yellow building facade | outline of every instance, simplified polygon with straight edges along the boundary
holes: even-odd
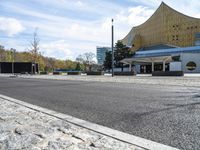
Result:
[[[144,47],[147,47],[161,44],[173,46],[178,47],[183,47],[194,46],[197,39],[196,34],[200,33],[200,19],[187,16],[175,10],[164,3],[162,1],[162,3],[153,15],[144,23],[138,26],[132,28],[132,29],[128,34],[122,41],[125,45],[130,46],[132,46],[132,51],[136,51]]]

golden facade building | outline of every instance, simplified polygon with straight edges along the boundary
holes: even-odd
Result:
[[[144,23],[138,26],[134,27],[122,41],[126,46],[131,46],[132,50],[135,52],[133,57],[121,60],[121,62],[125,64],[129,64],[129,70],[136,70],[133,72],[140,73],[152,73],[152,75],[156,73],[166,75],[173,75],[177,73],[183,74],[181,73],[200,73],[200,19],[187,16],[175,10],[162,2],[161,4],[154,14]]]
[[[182,47],[186,47],[191,46],[198,45],[198,37],[194,36],[199,33],[200,33],[200,19],[187,16],[175,10],[164,3],[162,1],[162,3],[153,15],[144,23],[138,26],[132,28],[132,29],[128,34],[122,41],[125,45],[130,46],[131,46],[134,51],[138,50],[142,48],[157,45],[164,45]]]

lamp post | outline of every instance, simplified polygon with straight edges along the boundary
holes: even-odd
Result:
[[[112,18],[112,28],[111,26],[112,34],[112,45],[111,43],[112,47],[112,77],[114,77],[114,28],[113,24],[114,20]]]
[[[12,68],[12,73],[14,76],[14,68],[15,56],[15,51],[17,50],[13,49],[12,48],[13,53],[13,57]]]

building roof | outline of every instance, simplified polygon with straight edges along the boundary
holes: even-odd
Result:
[[[133,27],[131,30],[124,39],[121,40],[125,46],[132,46],[132,50],[134,51],[143,50],[149,50],[154,49],[156,48],[151,48],[151,45],[174,45],[178,47],[187,47],[192,46],[194,45],[196,41],[196,37],[192,38],[190,37],[194,37],[196,33],[200,33],[200,19],[188,16],[179,12],[162,2],[161,4],[151,17],[145,22],[142,24],[138,26]]]
[[[133,57],[133,58],[150,57],[165,56],[177,55],[181,53],[200,53],[200,46],[194,46],[192,47],[181,47],[177,48],[163,49],[155,50],[141,51],[137,51]]]
[[[148,63],[153,62],[161,62],[165,61],[168,62],[172,61],[172,56],[176,56],[181,54],[182,53],[200,53],[200,46],[195,46],[191,47],[177,48],[163,49],[157,50],[141,51],[136,52],[134,56],[131,58],[126,58],[120,61],[125,64],[129,64],[133,62],[144,62]]]
[[[170,45],[166,44],[159,44],[155,45],[141,48],[137,51],[141,51],[154,50],[167,49],[173,48],[177,48],[177,46]]]

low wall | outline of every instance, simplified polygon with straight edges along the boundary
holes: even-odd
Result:
[[[183,71],[165,71],[167,72],[161,71],[154,71],[152,74],[152,76],[183,76],[184,75]]]
[[[41,75],[47,75],[49,73],[45,71],[41,71],[40,74]]]
[[[82,73],[80,72],[67,72],[68,75],[80,75]]]
[[[98,71],[94,72],[86,72],[87,75],[104,75],[104,72],[102,71]]]
[[[61,72],[53,72],[53,75],[61,75]]]
[[[119,76],[133,76],[134,74],[134,72],[114,72],[114,75]]]

